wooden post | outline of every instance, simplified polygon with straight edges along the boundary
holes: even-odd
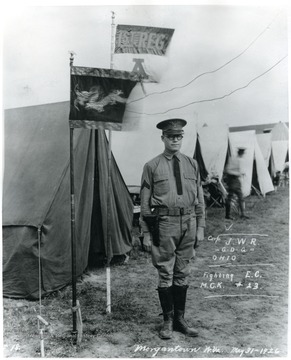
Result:
[[[110,211],[111,203],[110,205],[111,195],[111,153],[112,135],[112,131],[113,130],[109,129],[109,133],[108,156],[108,176],[107,199],[107,243],[106,250],[107,254],[106,275],[106,281],[107,297],[106,312],[111,314],[111,272],[110,268],[111,252],[111,234],[110,227],[111,229],[110,222]],[[114,32],[115,26],[114,22],[115,14],[112,10],[111,36],[111,49],[110,68],[113,69],[113,64],[114,42]]]
[[[74,128],[70,126],[70,191],[71,213],[71,249],[72,271],[72,309],[76,309],[76,252],[75,219],[75,204],[74,181]],[[73,323],[73,327],[72,334],[76,336],[77,332],[76,311],[72,311]],[[74,53],[70,51],[70,70],[73,65]],[[70,75],[71,77],[71,72]],[[71,90],[71,85],[70,88]]]

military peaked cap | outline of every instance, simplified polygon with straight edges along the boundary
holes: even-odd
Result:
[[[238,147],[237,150],[239,153],[244,153],[246,149],[245,147]]]
[[[164,134],[183,134],[183,132],[184,132],[182,128],[188,123],[183,119],[173,118],[175,119],[169,119],[159,122],[156,126],[157,128],[162,130]]]

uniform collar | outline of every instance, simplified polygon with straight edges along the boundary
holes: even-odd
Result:
[[[178,151],[174,153],[170,153],[169,151],[165,150],[164,150],[163,154],[168,160],[172,160],[173,156],[176,156],[180,162],[180,158],[181,154],[180,151]]]

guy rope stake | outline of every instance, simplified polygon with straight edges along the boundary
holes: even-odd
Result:
[[[44,328],[40,328],[40,322],[44,324],[46,326],[50,325],[49,324],[46,320],[39,315],[37,315],[38,321],[38,325],[40,337],[40,347],[41,357],[45,357],[44,344],[44,340],[43,333],[45,329]]]
[[[76,340],[77,345],[80,345],[82,340],[83,328],[83,324],[82,320],[80,304],[78,300],[76,300],[76,306],[71,308],[72,312],[74,312],[76,313],[77,327],[77,342]]]

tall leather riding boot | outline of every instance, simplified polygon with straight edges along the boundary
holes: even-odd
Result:
[[[198,331],[193,328],[189,327],[185,319],[184,320],[185,308],[187,291],[188,287],[187,285],[183,286],[178,286],[174,285],[173,287],[174,305],[174,318],[173,329],[182,333],[189,336],[194,337],[198,336]]]
[[[243,200],[239,200],[239,206],[241,214],[240,218],[241,217],[243,219],[249,219],[249,218],[245,213],[244,204]]]
[[[225,218],[228,219],[230,218],[230,202],[227,198],[225,205],[226,214],[225,212]]]
[[[172,287],[168,287],[162,288],[159,287],[158,290],[159,298],[163,313],[164,322],[161,329],[159,333],[160,338],[163,339],[171,339],[173,330],[173,318],[174,314],[173,307],[173,294]]]
[[[242,216],[246,215],[244,213],[244,206],[243,201],[240,197],[238,200],[239,209],[240,209],[241,216]]]

